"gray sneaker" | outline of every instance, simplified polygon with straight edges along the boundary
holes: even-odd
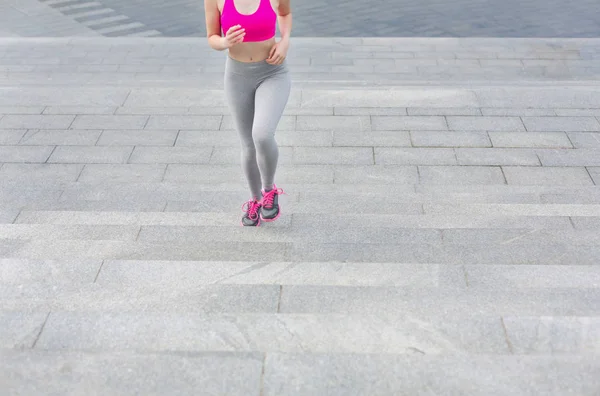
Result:
[[[245,203],[242,208],[245,213],[243,217],[241,222],[242,226],[260,226],[260,221],[261,203],[254,199]]]
[[[266,222],[270,222],[274,221],[278,219],[281,213],[280,206],[278,202],[278,196],[284,193],[282,189],[278,189],[274,184],[273,189],[268,192],[263,191],[263,197],[261,202],[262,206],[260,213],[261,219]]]

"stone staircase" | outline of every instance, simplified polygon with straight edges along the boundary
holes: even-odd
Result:
[[[240,206],[248,197],[239,166],[238,141],[220,90],[219,64],[225,55],[211,53],[200,43],[182,39],[7,39],[0,42],[0,179],[0,394],[12,395],[372,395],[598,395],[600,386],[600,105],[598,41],[590,40],[438,40],[385,40],[303,39],[290,59],[296,84],[277,134],[281,152],[277,183],[287,192],[282,198],[283,216],[275,223],[252,229],[239,227]],[[398,76],[374,61],[402,52],[411,62],[394,61],[392,67],[409,71]],[[535,73],[520,72],[534,56],[545,60]],[[450,75],[442,60],[455,59]],[[330,60],[328,65],[316,65],[312,59]],[[432,66],[419,69],[417,59]]]

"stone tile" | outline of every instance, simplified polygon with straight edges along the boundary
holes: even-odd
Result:
[[[375,147],[375,163],[379,165],[456,165],[455,151],[451,148],[381,148]]]
[[[575,149],[571,150],[565,149],[560,149],[558,150],[536,150],[537,155],[538,155],[543,166],[554,167],[565,167],[588,166],[600,166],[600,149]]]
[[[38,115],[43,113],[45,108],[44,106],[0,106],[0,114],[36,114]]]
[[[448,116],[447,119],[450,130],[463,131],[525,131],[523,124],[520,118],[516,117],[492,117],[488,116],[476,117],[454,116]]]
[[[458,132],[436,131],[411,131],[410,135],[413,146],[418,147],[491,147],[491,142],[486,132]]]
[[[3,255],[10,254],[14,257],[37,259],[84,259],[102,257],[108,259],[130,259],[145,260],[149,259],[168,260],[199,260],[203,261],[216,260],[230,261],[257,260],[288,260],[289,244],[283,243],[263,243],[259,245],[255,243],[227,242],[215,242],[211,246],[171,243],[167,245],[154,243],[134,243],[130,241],[88,240],[33,240],[26,242],[23,246],[15,248],[9,252],[3,251]],[[194,202],[180,202],[188,207]],[[174,211],[180,211],[181,208],[173,207]],[[173,211],[166,207],[165,211]]]
[[[223,91],[211,90],[206,90],[194,88],[180,88],[175,91],[173,88],[153,87],[148,88],[144,87],[140,87],[131,90],[131,92],[123,106],[126,107],[186,107],[217,106],[222,107],[226,106],[224,95]]]
[[[205,164],[209,163],[213,149],[212,147],[206,147],[202,148],[194,147],[145,146],[136,146],[128,162],[132,164],[160,164],[183,163]]]
[[[57,146],[48,160],[49,163],[126,163],[132,152],[134,146],[116,146],[108,147],[86,146]]]
[[[532,167],[502,166],[508,185],[541,185],[570,186],[583,186],[593,184],[592,180],[584,167]]]
[[[314,107],[312,108],[294,107],[289,106],[284,109],[283,115],[286,116],[310,115],[319,116],[334,116],[334,107]],[[346,114],[349,115],[359,115],[357,114]],[[339,115],[345,115],[343,114],[336,114]]]
[[[372,116],[373,130],[378,131],[422,130],[427,131],[446,130],[448,129],[444,117],[436,116]]]
[[[487,288],[493,290],[505,290],[509,288],[577,288],[581,289],[592,288],[600,288],[600,270],[595,266],[572,265],[570,266],[548,265],[466,265],[465,269],[469,287],[476,288]]]
[[[494,147],[510,147],[533,148],[572,148],[573,146],[565,132],[545,132],[539,133],[533,132],[529,133],[515,132],[489,132],[489,135]]]
[[[600,317],[542,316],[538,317],[524,316],[508,316],[503,318],[507,336],[511,343],[511,347],[515,354],[536,355],[558,355],[563,354],[590,355],[597,355],[600,351],[600,345],[597,341],[600,337]]]
[[[430,215],[408,214],[354,214],[350,215],[332,214],[320,214],[318,219],[308,214],[293,213],[293,225],[300,228],[317,227],[355,227],[360,228],[371,227],[386,228],[384,227],[417,228],[451,229],[460,228],[482,229],[491,228],[507,229],[532,228],[543,228],[572,229],[569,218],[565,216],[531,216],[523,215],[517,216],[485,215],[470,216],[466,214],[449,215],[439,214]]]
[[[0,128],[7,129],[66,129],[70,127],[76,117],[69,115],[6,115],[0,119]]]
[[[293,147],[293,163],[298,164],[336,164],[359,165],[372,165],[374,162],[372,148],[365,148],[335,147],[328,148],[316,147]]]
[[[349,116],[374,115],[397,116],[406,116],[407,112],[406,108],[398,107],[334,107],[334,114],[337,116]]]
[[[370,117],[366,116],[297,116],[296,125],[296,130],[321,130],[344,131],[371,131],[371,122]]]
[[[600,131],[600,122],[593,117],[523,117],[523,121],[528,131],[564,131],[568,132],[575,131]]]
[[[372,166],[334,166],[334,177],[335,183],[346,184],[410,184],[414,184],[418,183],[418,176],[417,167],[413,166],[385,166],[376,165]]]
[[[524,149],[518,148],[514,149],[506,148],[456,148],[456,154],[459,165],[474,165],[485,166],[504,165],[537,166],[541,165],[534,149]]]
[[[556,396],[571,392],[584,396],[592,396],[600,385],[596,375],[598,364],[593,357],[585,358],[572,356],[524,357],[508,356],[504,357],[476,355],[442,355],[424,356],[415,349],[412,353],[419,356],[383,354],[379,355],[301,354],[268,354],[265,363],[264,396],[303,396],[316,395],[343,396],[348,394],[348,389],[352,389],[355,394],[384,396],[400,389],[409,394],[420,394],[425,387],[433,394],[458,395],[471,393],[535,395],[543,388],[546,394]],[[462,377],[465,382],[455,380]],[[489,373],[495,373],[491,378]]]
[[[197,115],[221,115],[226,111],[227,111],[225,107],[196,107],[192,108],[185,106],[179,107],[117,107],[115,114],[122,115],[144,115],[148,116],[153,115],[188,115],[192,114]]]
[[[428,354],[451,352],[507,353],[508,349],[499,317],[479,318],[462,318],[461,323],[468,322],[470,326],[462,326],[454,320],[407,316],[377,315],[322,315],[266,314],[217,316],[199,317],[195,315],[170,315],[161,317],[139,314],[122,314],[52,313],[37,344],[40,349],[85,349],[120,350],[124,348],[143,349],[157,351],[179,351],[261,352],[366,353],[404,353],[416,349]],[[152,345],[147,342],[143,334],[154,334]],[[289,337],[290,331],[297,335],[293,339]],[[120,332],[120,337],[113,337],[116,331]]]
[[[32,347],[37,339],[49,313],[45,312],[30,313],[22,312],[4,312],[0,311],[0,347],[6,349],[28,349]]]
[[[528,87],[521,87],[517,88],[504,86],[504,87],[488,87],[476,89],[476,93],[478,98],[478,102],[481,107],[505,108],[508,102],[512,108],[542,108],[546,109],[565,108],[595,108],[600,101],[600,94],[596,93],[594,88],[586,87],[573,87],[567,90],[561,87],[550,87],[538,88],[533,90]],[[549,131],[558,131],[563,130],[554,128]]]
[[[600,229],[600,217],[577,217],[575,216],[570,219],[573,223],[575,229],[591,230]]]
[[[433,243],[441,241],[440,233],[436,230],[427,230],[423,229],[411,230],[396,228],[386,228],[385,233],[375,227],[363,230],[353,229],[338,230],[330,227],[324,227],[307,235],[304,229],[299,231],[288,227],[278,229],[273,233],[265,231],[259,235],[250,233],[239,227],[219,227],[208,230],[204,227],[188,226],[144,226],[136,240],[144,242],[154,242],[161,243],[166,241],[194,243],[199,240],[210,242],[214,241],[221,242],[231,241],[260,243],[261,242],[333,242],[360,243],[412,243],[417,241],[425,243]],[[294,210],[295,202],[282,201],[282,206],[288,207],[290,212]],[[307,200],[312,205],[314,200]],[[304,208],[309,205],[302,204]]]
[[[208,130],[183,130],[178,133],[176,142],[174,146],[190,147],[225,146],[223,147],[240,146],[240,139],[236,131]],[[281,145],[280,139],[281,133],[278,132],[275,136],[279,145]]]
[[[413,88],[407,88],[392,90],[327,90],[303,89],[302,107],[418,107],[477,107],[479,102],[476,94],[469,90],[449,88],[434,88],[428,87],[427,89]]]
[[[438,108],[432,107],[418,108],[410,107],[407,109],[408,115],[414,116],[481,116],[482,114],[480,109],[475,107],[456,108],[452,107],[448,108]]]
[[[116,395],[130,393],[134,387],[136,392],[149,396],[156,396],[166,394],[186,394],[195,393],[200,388],[205,395],[218,395],[239,396],[258,395],[263,356],[256,354],[210,353],[188,353],[166,354],[138,353],[128,351],[108,352],[56,351],[35,351],[3,351],[3,358],[0,362],[0,371],[6,374],[6,385],[18,394],[37,394],[41,388],[47,394],[80,394],[89,393],[92,388],[94,393]],[[65,372],[65,366],[71,369]],[[47,378],[56,378],[51,382]]]
[[[230,262],[150,261],[138,262],[126,261],[105,261],[96,283],[101,285],[112,284],[130,287],[138,284],[149,285],[167,283],[178,287],[211,284],[256,285],[311,285],[360,286],[369,287],[382,286],[435,288],[443,286],[465,287],[464,270],[457,266],[387,263],[349,263],[305,262],[301,263],[277,262],[272,263],[248,262]]]
[[[519,117],[526,116],[555,116],[556,114],[553,109],[537,108],[482,108],[481,111],[484,116],[515,116]]]
[[[148,121],[148,116],[124,115],[78,115],[70,128],[75,129],[115,129],[119,130],[126,129],[142,129]]]
[[[556,116],[565,116],[578,117],[587,116],[596,117],[600,116],[600,108],[591,108],[587,109],[555,109]]]
[[[28,130],[25,129],[2,129],[0,132],[0,145],[17,145],[18,143]]]
[[[385,312],[390,315],[400,314],[417,316],[425,314],[429,317],[436,315],[461,317],[483,315],[487,316],[500,315],[534,315],[597,316],[598,308],[592,300],[600,294],[598,289],[579,290],[575,289],[511,289],[507,295],[507,289],[465,288],[420,288],[324,286],[307,286],[291,285],[285,287],[281,297],[280,312],[285,313],[326,314],[369,314],[373,312]],[[477,266],[481,263],[471,263]]]
[[[591,148],[600,149],[600,133],[586,132],[567,132],[568,137],[572,143],[575,148]]]
[[[600,167],[588,167],[587,169],[591,177],[596,185],[600,185]]]
[[[127,96],[129,89],[106,87],[62,87],[58,91],[55,87],[33,86],[23,86],[25,87],[13,88],[5,90],[0,101],[0,105],[15,106],[60,106],[65,105],[69,106],[79,103],[84,97],[87,106],[116,106],[121,105]]]
[[[4,309],[33,311],[38,310],[57,312],[65,311],[76,312],[108,312],[112,314],[122,313],[137,314],[141,312],[148,316],[159,314],[186,313],[196,315],[204,315],[222,313],[230,314],[241,313],[276,313],[280,291],[280,285],[201,285],[179,286],[174,290],[172,285],[163,286],[159,284],[125,288],[116,284],[105,284],[101,286],[97,284],[77,285],[62,284],[59,288],[55,285],[34,283],[25,288],[20,285],[4,285],[0,293],[2,297]],[[165,259],[159,256],[158,260]]]
[[[422,214],[422,204],[414,202],[408,202],[401,205],[389,205],[389,197],[380,195],[372,194],[358,195],[351,198],[353,199],[340,199],[348,195],[338,194],[334,195],[331,193],[331,201],[324,202],[313,194],[302,195],[299,201],[294,205],[293,214],[302,213],[323,214],[334,213],[340,215],[350,213],[357,215],[362,214],[400,214],[411,215]]]
[[[117,107],[111,106],[93,106],[49,106],[44,109],[43,114],[52,114],[75,115],[111,115],[115,113]]]
[[[558,230],[546,229],[506,229],[484,230],[460,230],[456,229],[450,230],[443,230],[443,240],[448,243],[457,244],[493,243],[503,245],[507,245],[514,242],[538,244],[551,243],[562,244],[566,243],[575,246],[586,246],[600,244],[600,237],[597,233],[586,230],[575,230],[571,228]]]
[[[421,184],[505,184],[505,180],[500,167],[484,166],[471,166],[467,167],[461,166],[419,166],[419,179]]]
[[[26,145],[67,145],[71,146],[76,145],[92,146],[95,145],[101,133],[101,130],[29,130],[20,141],[19,144]]]
[[[161,182],[166,170],[166,164],[86,164],[77,181],[90,183],[99,182],[113,182],[117,183],[126,182]]]
[[[333,146],[366,146],[370,147],[377,146],[389,147],[398,146],[411,147],[411,139],[408,131],[353,131],[346,130],[342,131],[333,131]]]
[[[146,129],[142,130],[104,130],[95,144],[99,146],[123,146],[127,145],[146,146],[173,146],[177,137],[178,131],[176,130],[153,130]]]
[[[0,180],[31,181],[33,180],[59,182],[72,182],[76,181],[82,170],[84,165],[80,164],[24,164],[8,163],[3,165],[0,171]]]
[[[494,216],[597,216],[600,211],[600,205],[562,204],[516,204],[474,203],[468,204],[434,203],[424,203],[424,208],[425,214],[432,215],[450,214],[455,215],[464,215],[470,213],[479,215]]]
[[[130,226],[126,227],[120,226],[98,226],[76,225],[65,226],[57,225],[39,225],[11,224],[9,225],[0,225],[0,237],[7,239],[20,239],[33,240],[37,239],[52,240],[99,240],[122,241],[134,241],[139,231],[139,226]]]
[[[0,260],[0,284],[14,284],[19,285],[31,283],[42,283],[54,285],[67,283],[72,284],[84,284],[93,282],[100,268],[102,261],[98,260],[31,260],[15,258],[4,258]]]
[[[9,224],[13,223],[17,217],[20,213],[20,210],[16,209],[13,209],[9,210],[0,210],[0,224],[4,223],[4,224],[8,223]]]
[[[140,275],[140,270],[144,274],[144,278],[139,285],[149,286],[168,283],[172,286],[183,287],[191,287],[201,285],[219,284],[223,283],[230,284],[249,284],[251,283],[236,282],[237,278],[248,271],[251,278],[255,272],[260,272],[265,265],[255,262],[208,262],[186,261],[155,261],[151,260],[142,262],[125,260],[106,260],[97,279],[99,285],[118,285],[122,287],[135,285]],[[263,282],[263,283],[277,284],[273,282]]]
[[[32,163],[41,163],[46,162],[55,147],[49,146],[0,146],[0,157],[4,163],[25,163],[23,162]]]
[[[542,203],[559,204],[600,204],[600,191],[595,191],[591,190],[585,191],[579,191],[575,190],[571,192],[552,192],[544,193],[540,194],[540,200]]]
[[[275,138],[279,146],[316,147],[322,146],[325,147],[329,147],[333,145],[334,135],[334,131],[326,130],[303,131],[297,130],[284,130],[280,131],[276,131]],[[236,134],[236,145],[238,145],[239,139]]]
[[[145,128],[157,130],[162,129],[188,129],[196,130],[200,129],[215,130],[219,129],[221,122],[222,116],[218,115],[188,115],[182,116],[160,115],[151,115]]]

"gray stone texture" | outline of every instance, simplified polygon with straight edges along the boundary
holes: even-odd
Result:
[[[600,304],[600,207],[599,118],[600,41],[596,39],[533,39],[485,38],[295,37],[287,58],[293,81],[289,102],[275,135],[281,149],[275,181],[282,190],[280,219],[257,228],[241,227],[242,205],[250,197],[240,164],[240,144],[223,91],[223,66],[227,53],[212,51],[202,37],[170,39],[153,36],[178,34],[186,26],[168,23],[173,7],[184,7],[185,0],[165,4],[106,0],[88,8],[83,0],[56,1],[12,0],[0,6],[1,32],[35,37],[48,23],[57,35],[102,34],[129,38],[0,38],[0,382],[13,394],[274,395],[389,395],[393,394],[496,395],[597,395]],[[417,26],[433,26],[440,15],[407,19],[411,6],[405,12],[389,12],[395,23],[364,25],[361,31],[413,29],[443,37],[458,27],[451,11],[441,14],[455,26],[426,32]],[[301,17],[310,14],[319,27],[329,25],[309,3],[294,5],[295,30],[311,30]],[[337,9],[362,16],[375,7],[349,2]],[[497,6],[486,6],[477,27],[492,10],[497,21],[507,19]],[[150,14],[160,8],[162,22],[135,13],[142,3]],[[507,7],[528,15],[526,3]]]
[[[422,356],[416,349],[413,356],[384,355],[272,354],[267,356],[265,371],[265,395],[293,395],[297,396],[322,395],[341,396],[351,394],[367,394],[375,396],[383,396],[401,390],[409,394],[422,394],[425,388],[430,393],[453,395],[480,394],[510,395],[515,394],[534,395],[541,391],[549,395],[558,396],[570,392],[580,395],[593,396],[600,385],[596,375],[598,364],[594,357],[555,356],[542,358],[530,356],[506,356],[499,358],[495,356]],[[298,384],[291,389],[290,383]],[[302,380],[311,377],[311,382]]]
[[[124,352],[42,351],[3,351],[0,361],[0,381],[16,394],[61,394],[72,393],[76,394],[93,392],[99,394],[123,395],[131,393],[149,395],[182,395],[197,392],[200,388],[205,395],[258,396],[260,392],[260,378],[262,367],[263,356],[258,354],[204,353],[168,353]]]

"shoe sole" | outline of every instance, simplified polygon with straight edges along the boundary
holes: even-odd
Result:
[[[281,208],[280,208],[278,213],[274,218],[270,219],[262,217],[262,214],[261,217],[260,217],[262,221],[267,222],[273,222],[279,218],[281,214]]]
[[[253,225],[244,225],[244,223],[242,222],[239,224],[243,227],[259,227],[261,223],[261,219],[260,218],[257,222],[257,224]]]

